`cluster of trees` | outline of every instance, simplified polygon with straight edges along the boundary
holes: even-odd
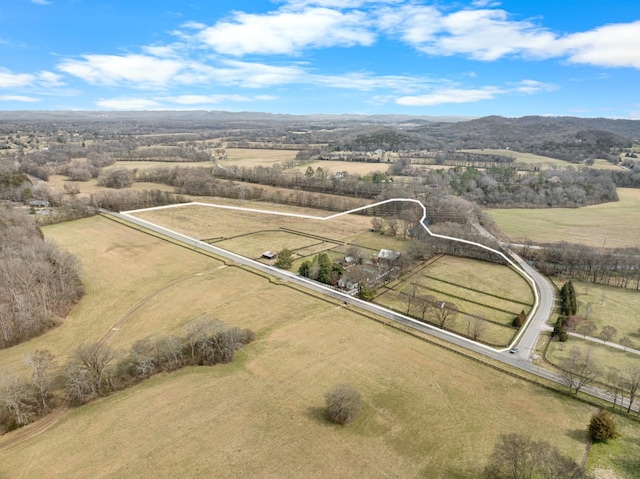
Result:
[[[562,379],[569,388],[569,392],[577,394],[586,384],[598,383],[600,387],[608,390],[613,400],[614,408],[616,407],[618,398],[626,397],[629,402],[626,409],[630,414],[640,386],[640,366],[633,365],[622,371],[612,367],[606,372],[601,369],[590,349],[583,353],[578,347],[572,347],[568,357],[559,363]]]
[[[0,208],[0,347],[6,347],[39,334],[55,325],[57,318],[65,316],[70,308],[82,297],[85,291],[79,278],[80,266],[79,261],[72,255],[61,250],[53,243],[45,240],[32,218],[20,211],[12,209]]]
[[[125,168],[114,168],[110,169],[107,169],[100,172],[97,182],[98,186],[105,186],[105,187],[118,189],[130,187],[133,183],[134,179],[134,173],[132,170]]]
[[[23,375],[8,371],[4,371],[0,384],[0,434],[27,424],[39,417],[50,412],[58,404],[58,398],[53,397],[53,390],[55,386],[54,372],[56,368],[55,357],[47,350],[37,350],[24,356],[24,363],[27,368],[27,373]]]
[[[325,253],[320,253],[311,260],[306,260],[301,263],[298,272],[301,276],[306,277],[325,284],[329,284],[335,286],[340,278],[344,273],[344,268],[339,262],[335,262]]]
[[[500,435],[484,471],[484,478],[489,479],[580,479],[585,477],[584,470],[570,458],[565,456],[555,447],[543,440],[535,441],[525,435],[514,433]]]
[[[251,330],[231,327],[206,315],[191,321],[185,336],[150,337],[136,342],[126,354],[118,354],[105,343],[82,344],[74,351],[66,365],[58,367],[53,355],[48,350],[39,350],[25,356],[26,372],[5,372],[0,384],[0,431],[6,431],[22,426],[51,411],[65,398],[73,404],[80,405],[96,398],[130,386],[157,373],[173,371],[186,366],[223,364],[232,362],[238,350],[255,340],[255,335]]]
[[[404,294],[407,304],[406,314],[414,317],[423,322],[431,323],[443,329],[453,327],[457,319],[459,312],[457,305],[451,302],[441,301],[432,295],[428,294],[419,294],[420,286],[417,284],[413,284],[409,292]],[[469,321],[467,327],[469,336],[476,340],[484,330],[484,319],[478,316],[469,316]]]
[[[560,308],[561,316],[559,316],[555,324],[552,336],[557,338],[561,342],[566,342],[568,338],[568,330],[574,330],[577,320],[576,316],[577,312],[577,299],[575,289],[572,282],[569,281],[564,284],[560,290]]]
[[[550,276],[560,275],[577,280],[640,290],[640,249],[636,248],[618,249],[609,249],[592,247],[584,245],[564,242],[546,245],[539,249],[525,248],[525,255],[536,267],[542,273]]]
[[[495,207],[573,207],[612,201],[617,201],[616,185],[608,172],[584,168],[568,168],[564,170],[545,170],[538,172],[530,172],[524,175],[519,174],[514,166],[495,166],[481,170],[471,167],[457,167],[446,170],[430,170],[422,182],[449,191],[479,204]]]

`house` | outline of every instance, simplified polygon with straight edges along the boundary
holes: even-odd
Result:
[[[262,253],[262,258],[266,259],[271,260],[275,259],[277,257],[277,253],[275,253],[270,251],[266,251]]]
[[[396,251],[385,249],[381,249],[377,255],[377,257],[378,261],[383,260],[383,261],[392,262],[396,260],[401,254],[401,253]]]

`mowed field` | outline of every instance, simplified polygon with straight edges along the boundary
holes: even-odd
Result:
[[[483,317],[484,328],[479,341],[494,345],[507,346],[518,331],[510,326],[515,316],[523,310],[528,314],[533,304],[533,295],[530,284],[513,269],[503,266],[482,261],[449,256],[443,256],[425,268],[417,268],[412,274],[401,281],[389,283],[374,301],[402,312],[406,311],[409,298],[416,286],[417,296],[427,294],[438,300],[453,303],[459,310],[455,320],[445,325],[449,329],[462,334],[466,334],[471,316]],[[420,318],[421,313],[413,307],[412,314]]]
[[[580,403],[504,374],[379,323],[356,312],[253,273],[130,229],[101,216],[44,228],[45,235],[81,258],[88,293],[62,326],[29,343],[0,352],[0,363],[12,368],[26,351],[49,347],[61,361],[79,343],[102,338],[123,318],[128,317],[109,341],[115,349],[126,349],[135,341],[153,334],[182,333],[187,320],[205,312],[231,325],[249,327],[258,333],[258,340],[244,349],[232,365],[192,368],[155,377],[128,390],[65,413],[62,419],[42,434],[1,453],[0,476],[16,478],[169,477],[403,477],[458,478],[478,476],[500,433],[520,432],[549,441],[576,460],[581,460],[586,444],[585,427],[593,410]],[[362,392],[365,407],[354,423],[346,427],[330,426],[323,417],[323,393],[337,382],[350,382]]]
[[[356,312],[256,274],[128,228],[100,216],[45,228],[45,234],[82,259],[87,294],[62,326],[24,345],[0,352],[0,363],[12,367],[23,353],[38,348],[50,348],[61,361],[76,344],[99,339],[124,317],[129,317],[114,334],[110,344],[120,350],[151,334],[181,333],[189,319],[205,312],[231,325],[253,328],[259,339],[243,350],[235,362],[224,366],[193,368],[154,377],[128,390],[65,413],[61,420],[43,433],[0,453],[0,476],[13,478],[228,477],[403,477],[455,478],[478,477],[499,433],[518,432],[549,441],[576,460],[581,460],[586,444],[585,427],[593,410],[580,403],[504,374],[364,317]],[[362,392],[365,407],[357,420],[347,427],[330,426],[323,418],[323,392],[337,382],[351,382]]]
[[[640,234],[640,189],[618,188],[619,201],[573,209],[567,208],[539,209],[490,209],[486,211],[506,235],[514,242],[530,240],[537,243],[545,243],[565,241],[599,247],[605,245],[610,248],[621,247],[637,247]]]
[[[548,157],[537,155],[530,153],[520,152],[503,149],[465,149],[461,151],[479,154],[496,155],[515,157],[515,164],[524,164],[544,169],[555,167],[558,168],[565,168],[572,163]]]

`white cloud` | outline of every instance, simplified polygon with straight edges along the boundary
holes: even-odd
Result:
[[[0,101],[23,102],[27,103],[36,102],[40,101],[41,100],[37,98],[20,95],[0,95]]]
[[[249,14],[241,12],[235,13],[233,20],[219,22],[213,26],[203,29],[195,37],[219,53],[239,56],[249,54],[297,54],[308,47],[319,48],[337,46],[372,45],[376,35],[368,28],[369,21],[364,13],[359,11],[345,12],[324,8],[309,8],[301,11],[280,10],[273,13],[263,14]]]
[[[407,106],[430,106],[444,104],[473,103],[478,101],[492,99],[499,95],[518,94],[530,95],[542,92],[550,92],[558,89],[556,85],[540,82],[535,80],[527,79],[505,87],[489,86],[478,88],[447,87],[438,89],[426,94],[418,95],[404,96],[396,99],[396,103]]]
[[[0,69],[0,88],[14,88],[28,86],[32,84],[36,80],[36,76],[31,74],[19,73],[13,73],[4,69]]]
[[[49,5],[53,2],[46,0],[31,0],[31,4],[32,3],[39,5]]]
[[[576,33],[566,36],[558,41],[560,49],[567,53],[571,62],[598,66],[613,67],[629,67],[640,69],[640,20],[630,23],[606,25],[587,32]]]
[[[406,96],[396,99],[396,104],[407,106],[431,106],[443,104],[466,103],[476,102],[482,100],[492,99],[499,94],[504,93],[504,90],[490,86],[476,89],[466,89],[452,88],[439,90],[428,94],[412,96]]]
[[[93,85],[100,85],[113,86],[123,83],[130,83],[142,88],[152,88],[165,87],[185,66],[182,61],[171,59],[161,59],[150,56],[138,54],[131,54],[122,56],[110,55],[84,55],[81,60],[71,59],[65,60],[57,66],[61,71],[80,78]]]
[[[534,94],[540,92],[549,92],[557,90],[559,86],[552,84],[544,83],[534,80],[521,80],[513,89],[514,92],[526,94]]]
[[[40,86],[49,88],[53,87],[57,87],[65,85],[63,81],[61,76],[55,73],[47,71],[42,71],[37,74],[37,82]]]
[[[182,95],[171,97],[162,98],[170,102],[185,105],[196,105],[200,104],[204,105],[209,104],[217,104],[225,102],[242,102],[265,101],[276,99],[274,97],[265,95],[251,96],[232,94],[216,94],[212,95]]]
[[[144,110],[159,109],[160,103],[153,100],[138,98],[115,98],[113,99],[101,99],[95,102],[98,107],[106,109],[121,110]]]

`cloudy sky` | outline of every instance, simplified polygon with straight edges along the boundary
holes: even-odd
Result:
[[[337,113],[487,116],[564,115],[640,119],[640,2],[636,0],[515,0],[511,1],[345,0],[155,0],[151,2],[110,0],[4,0],[0,2],[0,110],[187,110],[192,109],[289,113]]]

